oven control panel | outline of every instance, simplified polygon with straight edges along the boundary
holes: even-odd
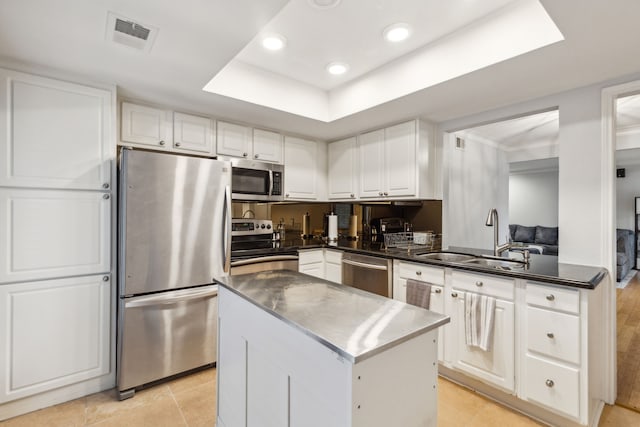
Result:
[[[236,219],[232,219],[232,236],[256,235],[257,234],[271,234],[273,230],[272,220],[250,219],[238,218]]]

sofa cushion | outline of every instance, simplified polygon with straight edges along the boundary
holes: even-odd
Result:
[[[625,253],[619,252],[616,255],[616,264],[619,266],[625,265],[628,261],[628,257]]]
[[[536,227],[530,227],[518,225],[515,232],[514,237],[514,241],[528,243],[534,243]]]
[[[518,226],[517,224],[509,224],[509,231],[510,241],[515,241],[515,233]]]
[[[558,227],[551,227],[537,226],[535,233],[535,243],[550,245],[558,245]]]

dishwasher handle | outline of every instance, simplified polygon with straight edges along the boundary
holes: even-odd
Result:
[[[388,270],[388,267],[385,265],[376,264],[372,264],[346,259],[343,258],[342,263],[345,264],[371,269],[386,271]]]
[[[204,288],[198,288],[187,291],[182,291],[161,293],[137,298],[131,301],[125,302],[125,308],[131,308],[162,305],[175,304],[181,302],[199,299],[205,299],[217,296],[218,292],[218,286],[208,286]]]

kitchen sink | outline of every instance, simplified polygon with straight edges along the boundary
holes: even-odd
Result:
[[[498,269],[509,270],[520,270],[525,268],[525,264],[521,262],[513,260],[509,260],[505,259],[504,260],[484,258],[480,257],[465,261],[466,264],[472,264],[485,266],[490,267],[494,267]]]
[[[427,253],[415,255],[416,258],[422,258],[442,261],[451,262],[469,262],[477,259],[475,256],[466,254],[447,252],[430,252],[432,253]]]

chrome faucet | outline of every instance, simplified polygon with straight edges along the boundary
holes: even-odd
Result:
[[[501,245],[498,243],[499,223],[498,214],[497,209],[493,208],[489,211],[486,221],[485,226],[494,226],[494,256],[499,257],[503,252],[507,250],[511,247],[511,243],[507,242]]]

